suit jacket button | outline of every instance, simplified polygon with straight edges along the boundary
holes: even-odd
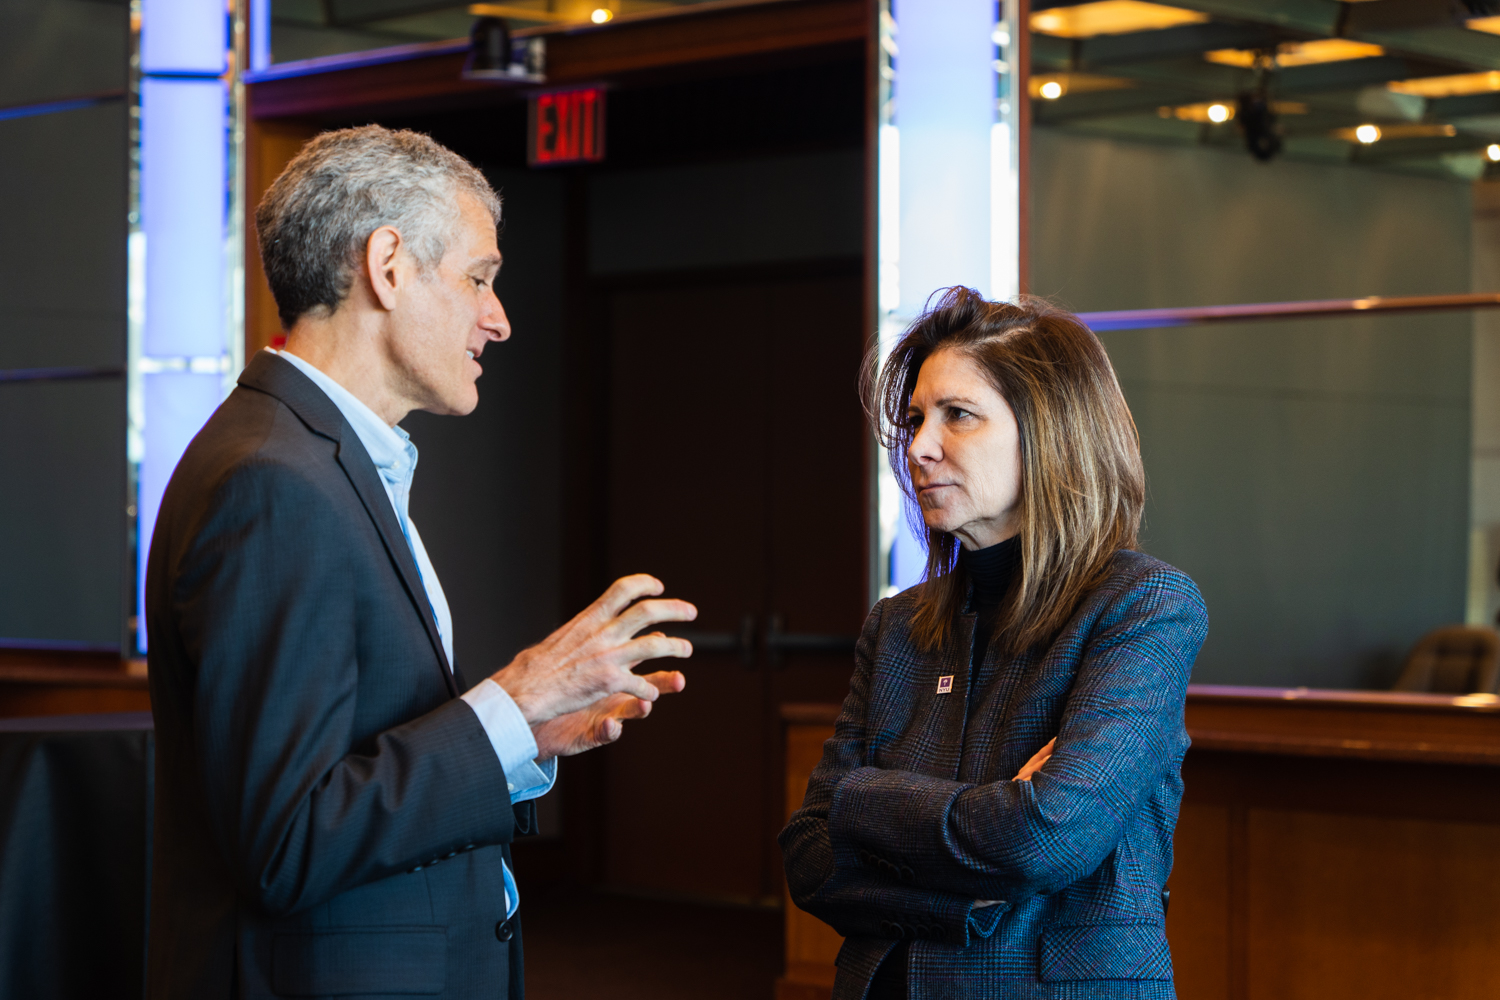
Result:
[[[502,920],[496,923],[495,932],[497,940],[503,943],[511,940],[514,934],[512,926],[509,920]]]

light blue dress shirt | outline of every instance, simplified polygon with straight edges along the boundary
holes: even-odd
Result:
[[[408,514],[409,495],[419,453],[403,428],[390,426],[349,391],[307,361],[284,350],[267,349],[294,365],[329,397],[359,437],[381,477],[419,571],[450,666],[454,661],[451,610],[417,529]],[[556,779],[556,758],[539,766],[535,761],[538,750],[528,722],[507,692],[488,677],[462,696],[478,717],[503,768],[512,804],[540,797],[550,790]],[[520,899],[510,868],[503,865],[507,919],[515,913]]]

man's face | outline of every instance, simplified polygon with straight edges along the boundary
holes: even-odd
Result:
[[[492,287],[501,262],[493,218],[479,201],[466,193],[459,198],[459,218],[448,237],[446,252],[440,262],[409,285],[393,315],[393,333],[386,345],[401,384],[394,388],[416,408],[447,415],[464,415],[473,411],[479,402],[475,382],[482,373],[479,357],[489,342],[507,340],[511,331],[506,314]]]

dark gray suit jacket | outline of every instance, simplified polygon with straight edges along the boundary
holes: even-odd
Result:
[[[249,363],[235,390],[188,447],[167,488],[152,541],[146,588],[151,692],[157,737],[149,982],[150,998],[359,996],[522,997],[520,927],[505,918],[502,866],[515,833],[529,832],[533,810],[510,805],[502,766],[472,709],[458,697],[464,682],[451,674],[414,560],[373,462],[333,402],[289,362],[262,352]]]

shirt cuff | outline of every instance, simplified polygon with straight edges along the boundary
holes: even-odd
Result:
[[[489,739],[505,774],[512,804],[541,796],[551,788],[556,776],[556,760],[540,765],[534,762],[539,750],[529,725],[510,695],[491,679],[485,679],[461,696],[473,709]]]

